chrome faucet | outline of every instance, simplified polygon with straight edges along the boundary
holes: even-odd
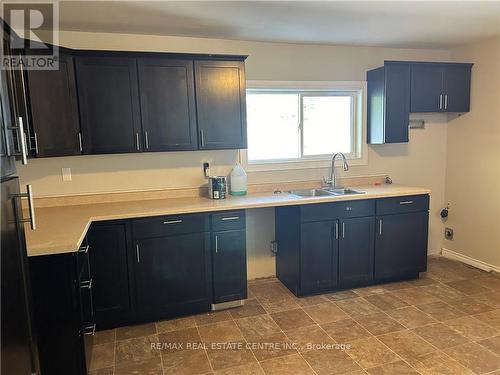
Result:
[[[330,185],[332,189],[333,189],[337,188],[336,183],[337,178],[335,170],[335,162],[338,156],[342,157],[343,163],[343,168],[344,172],[349,170],[349,166],[347,162],[347,160],[344,154],[342,153],[335,153],[332,158],[331,163],[331,170],[330,177],[328,180],[324,178],[325,183]]]

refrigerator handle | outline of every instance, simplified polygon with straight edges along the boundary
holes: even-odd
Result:
[[[19,220],[21,223],[28,222],[30,223],[30,226],[32,230],[36,230],[36,223],[34,205],[32,186],[33,185],[27,184],[29,185],[26,185],[27,192],[25,193],[14,194],[13,197],[18,198],[27,198],[28,202],[28,206],[30,217],[25,219],[21,219]]]

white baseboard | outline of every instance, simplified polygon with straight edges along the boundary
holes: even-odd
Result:
[[[480,269],[489,272],[494,271],[500,273],[500,267],[490,264],[459,253],[442,247],[441,251],[441,255],[446,258],[453,259]]]

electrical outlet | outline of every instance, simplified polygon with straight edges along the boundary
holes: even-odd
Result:
[[[271,253],[274,255],[276,255],[278,251],[278,242],[276,241],[271,241],[270,246]]]
[[[445,239],[449,240],[453,240],[454,234],[454,230],[451,228],[445,228],[444,234],[445,238]]]
[[[71,168],[63,168],[61,169],[62,175],[62,180],[65,181],[72,181],[72,179]]]

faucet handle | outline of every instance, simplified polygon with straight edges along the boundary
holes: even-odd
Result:
[[[330,184],[332,183],[332,179],[327,178],[323,176],[323,183],[326,184]]]

